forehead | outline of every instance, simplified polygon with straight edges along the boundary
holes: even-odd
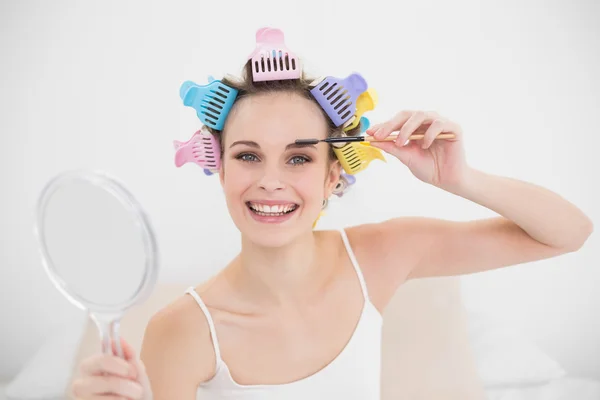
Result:
[[[267,142],[286,145],[297,139],[318,138],[325,138],[327,134],[327,123],[317,103],[298,94],[282,92],[254,95],[241,99],[227,119],[226,128],[225,143],[231,143],[237,140],[253,140],[260,144]]]

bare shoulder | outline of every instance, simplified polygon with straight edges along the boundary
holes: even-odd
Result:
[[[176,398],[183,399],[195,399],[198,384],[208,380],[215,374],[215,356],[208,322],[195,300],[190,295],[185,294],[160,310],[152,316],[146,328],[140,356],[146,368],[152,387],[155,400]]]
[[[382,312],[393,296],[396,289],[406,281],[414,265],[419,262],[420,248],[428,242],[425,234],[419,234],[422,222],[422,218],[404,218],[399,220],[357,225],[345,228],[349,243],[365,278],[371,300],[378,309]],[[395,271],[393,275],[384,273],[384,266],[394,264]],[[394,224],[394,235],[390,235],[389,225]],[[398,250],[391,253],[390,248]]]

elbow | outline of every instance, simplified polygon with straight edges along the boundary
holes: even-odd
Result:
[[[569,242],[567,245],[563,246],[567,252],[575,252],[581,249],[585,244],[593,232],[594,228],[593,223],[589,218],[585,217],[584,220],[573,233],[569,238]]]

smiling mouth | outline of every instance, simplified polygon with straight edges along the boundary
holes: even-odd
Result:
[[[276,217],[285,215],[290,214],[298,209],[299,205],[294,203],[285,204],[279,205],[275,205],[271,206],[259,204],[260,203],[247,202],[246,204],[251,211],[255,214],[260,216],[271,217]]]

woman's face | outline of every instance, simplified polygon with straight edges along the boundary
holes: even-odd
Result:
[[[323,200],[329,196],[339,177],[340,171],[339,163],[331,163],[329,159],[329,145],[322,142],[316,145],[298,146],[294,144],[295,140],[314,138],[324,139],[327,134],[327,125],[316,103],[293,93],[268,93],[242,99],[228,118],[225,127],[223,161],[220,173],[220,178],[226,198],[228,208],[234,222],[243,235],[258,244],[270,247],[282,246],[310,229],[321,210]]]

